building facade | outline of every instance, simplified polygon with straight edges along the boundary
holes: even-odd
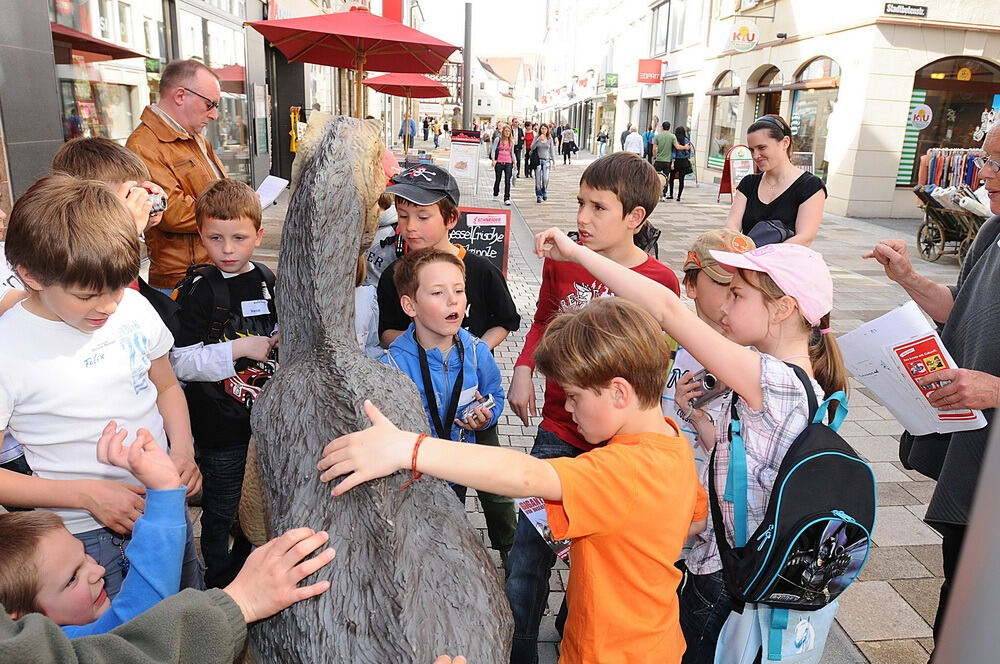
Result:
[[[665,120],[688,129],[694,143],[698,181],[719,183],[727,150],[745,140],[745,129],[761,114],[778,113],[788,120],[793,130],[797,162],[826,180],[829,196],[825,209],[836,214],[867,217],[912,217],[918,214],[911,188],[919,179],[920,157],[934,147],[975,148],[974,133],[984,110],[1000,107],[1000,15],[988,1],[936,0],[923,6],[863,0],[825,7],[808,0],[620,0],[613,2],[549,0],[539,78],[538,112],[546,119],[569,122],[580,130],[582,143],[593,149],[593,136],[606,123],[616,140],[629,122],[642,129]]]

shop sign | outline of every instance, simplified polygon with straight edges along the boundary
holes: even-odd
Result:
[[[972,77],[972,73],[970,68],[964,67],[958,70],[956,78],[960,81],[970,81]]]
[[[147,73],[159,73],[161,68],[161,64],[160,60],[153,58],[144,58],[145,65],[145,69]]]
[[[618,89],[618,74],[614,73],[609,73],[605,75],[605,89]]]
[[[789,125],[792,136],[797,135],[801,124],[801,117],[797,114],[792,116]]]
[[[757,45],[759,38],[759,34],[755,22],[746,20],[739,19],[733,22],[732,30],[729,37],[729,47],[738,52],[746,52],[750,51]]]
[[[640,59],[638,63],[638,83],[656,84],[661,82],[661,72],[662,64],[659,59]]]
[[[885,3],[884,8],[884,13],[890,15],[897,15],[901,16],[927,18],[928,7],[896,3]]]
[[[919,131],[928,127],[931,123],[933,115],[932,110],[927,104],[919,104],[913,107],[910,118],[910,123],[913,128]]]

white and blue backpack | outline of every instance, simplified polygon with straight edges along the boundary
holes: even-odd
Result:
[[[876,513],[876,485],[872,469],[836,431],[847,415],[846,394],[840,390],[818,405],[809,377],[800,367],[789,365],[803,384],[809,403],[810,424],[797,436],[782,459],[762,522],[752,534],[747,534],[747,477],[746,452],[734,399],[731,408],[729,470],[723,499],[733,503],[735,546],[729,546],[714,480],[714,451],[709,467],[709,494],[717,545],[721,556],[726,587],[742,613],[753,605],[754,619],[743,624],[759,624],[757,647],[762,645],[766,661],[814,661],[792,656],[821,649],[836,610],[836,598],[858,575],[868,559]],[[732,646],[733,633],[724,630],[717,653]],[[716,662],[742,660],[717,657]],[[822,422],[826,413],[831,413],[829,424]]]

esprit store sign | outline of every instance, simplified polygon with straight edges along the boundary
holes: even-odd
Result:
[[[757,45],[759,38],[759,32],[756,25],[753,21],[743,20],[735,20],[729,38],[729,46],[734,50],[738,52],[747,52],[753,49]]]
[[[661,72],[663,67],[666,63],[658,59],[640,59],[638,62],[638,82],[650,84],[660,83],[662,80]]]

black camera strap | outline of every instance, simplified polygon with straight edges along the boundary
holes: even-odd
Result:
[[[454,384],[446,415],[447,428],[443,425],[440,415],[430,374],[426,353],[421,345],[417,342],[419,359],[425,394],[427,400],[432,422],[439,438],[450,440],[451,424],[457,415],[458,403],[464,382],[464,347],[457,335],[454,339],[459,358],[459,369],[457,378]],[[447,364],[447,357],[443,361]]]

